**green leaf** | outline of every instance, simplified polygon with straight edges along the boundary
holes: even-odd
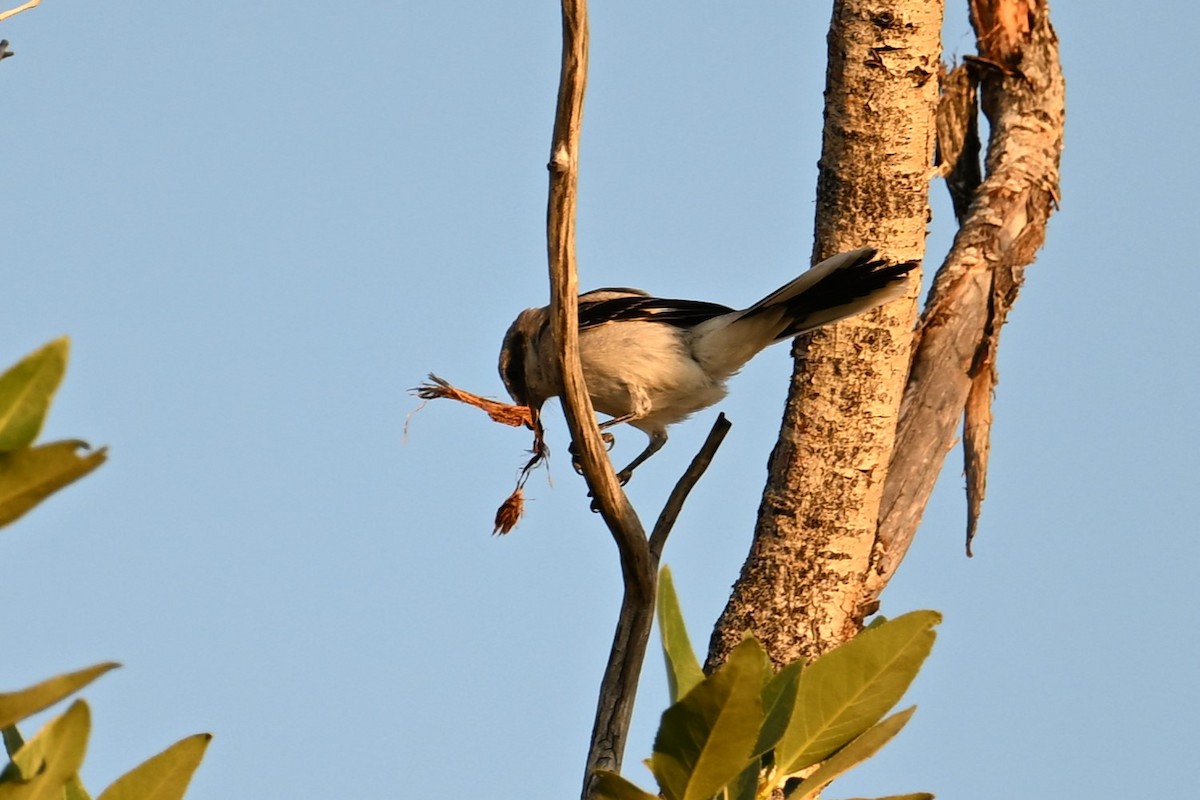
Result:
[[[727,786],[726,794],[724,800],[756,800],[757,796],[759,778],[761,770],[761,763],[759,758],[755,757],[753,761]]]
[[[60,716],[52,720],[17,752],[9,766],[0,775],[0,800],[63,800],[65,787],[76,775],[84,757],[90,725],[90,713],[86,704],[78,699]]]
[[[595,773],[596,779],[593,796],[596,800],[660,800],[658,795],[647,793],[618,774],[607,770],[599,770]]]
[[[658,586],[657,615],[667,672],[671,701],[676,703],[705,677],[690,642],[669,568],[662,567]]]
[[[198,766],[211,739],[211,734],[204,733],[191,736],[181,740],[120,777],[102,793],[97,800],[177,800],[183,796],[194,772]]]
[[[78,450],[88,448],[87,443],[77,440],[68,440],[0,454],[0,527],[7,525],[25,514],[49,495],[89,473],[105,461],[107,450],[103,448],[81,455]]]
[[[799,682],[804,665],[801,659],[787,665],[768,681],[763,691],[764,721],[754,750],[756,755],[761,755],[774,748],[782,737],[792,716],[795,705]]]
[[[853,639],[814,661],[803,672],[791,721],[776,748],[776,762],[780,774],[794,774],[825,759],[880,720],[902,697],[931,649],[935,636],[932,629],[942,618],[936,611],[917,611],[863,630]]]
[[[747,637],[731,652],[725,664],[714,674],[707,677],[664,713],[655,741],[650,767],[658,782],[661,793],[669,800],[707,800],[732,781],[755,760],[753,749],[762,721],[762,693],[766,658],[762,647],[751,637]]]
[[[916,707],[914,706],[892,716],[870,728],[824,761],[810,776],[805,779],[797,791],[789,796],[789,800],[810,800],[815,797],[831,782],[858,764],[871,757],[898,733],[910,719]],[[780,776],[781,784],[788,776]]]
[[[29,355],[0,375],[0,453],[31,446],[40,431],[55,392],[65,371],[69,349],[69,339],[62,337],[51,342]]]
[[[77,774],[69,780],[64,788],[63,800],[92,800]]]
[[[48,707],[82,688],[97,678],[120,665],[114,662],[105,662],[77,671],[56,676],[20,691],[9,693],[0,693],[0,727],[6,727]]]

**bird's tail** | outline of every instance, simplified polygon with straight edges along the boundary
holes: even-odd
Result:
[[[823,261],[742,312],[741,320],[750,320],[759,316],[776,316],[776,311],[782,311],[779,328],[773,340],[778,341],[866,311],[894,299],[905,292],[905,277],[918,263],[913,261],[890,265],[881,260],[873,260],[877,250],[866,248],[835,255]]]
[[[792,281],[746,309],[716,318],[697,327],[694,345],[696,355],[714,371],[732,374],[758,352],[770,344],[861,313],[892,300],[905,292],[907,275],[918,263],[913,261],[890,265],[881,260],[873,260],[877,250],[866,248],[838,254],[819,263]]]

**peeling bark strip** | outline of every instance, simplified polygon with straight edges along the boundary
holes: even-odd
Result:
[[[978,106],[976,96],[976,83],[967,65],[963,64],[948,72],[942,71],[940,78],[941,95],[937,109],[937,161],[940,175],[945,179],[951,197],[956,219],[961,223],[968,213],[970,204],[982,180],[980,162],[980,143],[978,129]]]
[[[1063,143],[1065,92],[1056,39],[1045,0],[970,0],[980,56],[969,61],[979,78],[983,110],[992,125],[986,164],[987,176],[979,187],[949,255],[939,271],[918,331],[918,342],[903,402],[895,452],[885,487],[875,559],[875,596],[891,577],[909,546],[963,412],[968,501],[968,553],[984,495],[991,421],[991,399],[996,380],[995,362],[999,332],[1022,284],[1025,266],[1032,262],[1045,237],[1045,227],[1059,197],[1059,161]]]
[[[822,653],[853,635],[860,625],[880,500],[910,354],[917,279],[908,297],[814,335],[794,350],[797,360],[778,444],[772,454],[754,542],[731,598],[712,636],[707,667],[712,670],[748,630],[753,630],[777,664]],[[923,258],[940,52],[941,0],[838,0],[834,5],[829,41],[824,140],[818,185],[815,259],[861,246],[877,247],[884,257],[898,261]]]

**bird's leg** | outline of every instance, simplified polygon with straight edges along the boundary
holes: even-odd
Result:
[[[631,413],[612,418],[599,424],[598,428],[602,431],[619,424],[625,423],[639,418],[640,415],[636,413]]]
[[[628,386],[627,389],[632,408],[628,413],[614,417],[598,425],[601,431],[620,424],[644,418],[651,410],[650,399],[645,391],[635,386]],[[619,482],[623,485],[628,482],[634,469],[661,448],[667,440],[665,429],[659,432],[649,433],[650,441],[646,449],[635,458],[627,467],[617,474]]]
[[[634,469],[653,455],[664,446],[668,438],[667,433],[663,430],[648,434],[649,442],[646,448],[626,467],[617,474],[618,481],[623,486],[630,480]],[[592,512],[599,512],[598,501],[594,499],[591,505]],[[590,490],[587,496],[592,497]]]
[[[602,437],[610,451],[615,441],[612,434],[604,433],[608,428],[642,418],[651,410],[650,402],[645,392],[632,387],[627,387],[632,405],[632,410],[628,413],[613,417],[599,424],[599,428],[602,432]],[[655,442],[655,435],[651,435],[651,444],[632,463],[617,475],[622,485],[628,481],[633,469],[656,451],[662,447],[666,440],[665,430],[661,435],[661,441]],[[572,454],[572,463],[577,472],[582,473],[577,457],[573,442],[569,449]]]
[[[665,429],[648,434],[649,442],[647,446],[633,461],[617,474],[618,481],[623,486],[631,479],[634,469],[644,462],[664,446],[668,438]],[[590,507],[593,512],[599,512],[598,501],[594,499]],[[592,491],[588,491],[588,496],[593,497]]]
[[[626,484],[630,479],[634,470],[664,446],[668,439],[665,429],[649,433],[649,442],[646,448],[627,466],[616,475],[622,485]]]

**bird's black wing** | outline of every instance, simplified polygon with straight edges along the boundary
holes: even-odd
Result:
[[[713,318],[735,310],[726,306],[710,302],[657,298],[639,294],[632,296],[627,296],[595,301],[582,300],[579,305],[580,330],[616,321],[641,321],[660,322],[682,328],[689,328]],[[598,290],[603,291],[629,291],[625,290]]]

